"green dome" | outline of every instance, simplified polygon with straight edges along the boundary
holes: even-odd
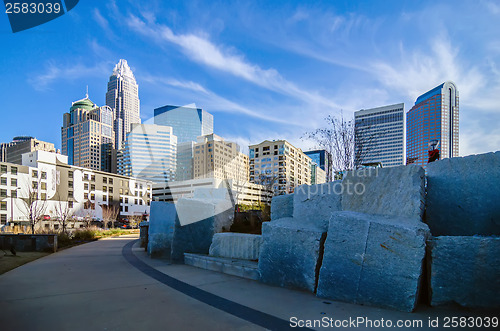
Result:
[[[95,108],[95,104],[90,100],[89,100],[87,96],[86,98],[76,101],[72,103],[72,107],[70,109],[71,111],[79,108],[84,109],[91,110]]]

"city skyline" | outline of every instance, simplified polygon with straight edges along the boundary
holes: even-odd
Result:
[[[329,114],[336,115],[343,109],[350,118],[354,111],[405,101],[406,109],[411,108],[416,97],[445,81],[455,81],[460,91],[460,155],[498,150],[500,135],[496,126],[499,119],[498,95],[500,91],[500,73],[498,69],[500,46],[495,36],[499,33],[500,6],[493,2],[483,1],[478,4],[462,3],[459,7],[445,2],[438,4],[432,2],[381,4],[303,4],[291,2],[264,8],[262,4],[242,5],[200,4],[197,8],[190,4],[100,4],[96,6],[83,3],[60,19],[21,33],[1,35],[6,49],[0,57],[6,72],[2,76],[5,106],[13,111],[4,112],[1,141],[8,142],[15,136],[28,135],[53,143],[60,149],[60,113],[67,111],[69,103],[83,98],[87,84],[92,101],[104,106],[108,78],[119,59],[127,59],[140,87],[142,122],[152,118],[154,109],[166,104],[184,105],[193,103],[217,117],[214,132],[245,147],[269,139],[285,139],[305,150],[316,147],[312,142],[300,140],[302,133],[324,125],[322,119]],[[453,7],[453,19],[436,14]],[[87,50],[84,55],[75,56],[73,51],[83,45]],[[26,115],[22,127],[18,124],[20,110]],[[0,30],[11,31],[4,17]]]

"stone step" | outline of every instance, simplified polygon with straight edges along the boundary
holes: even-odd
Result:
[[[258,262],[256,261],[236,259],[232,258],[214,257],[202,254],[184,253],[184,263],[193,266],[200,268],[219,272],[231,275],[254,280],[259,280],[260,276],[258,269]]]

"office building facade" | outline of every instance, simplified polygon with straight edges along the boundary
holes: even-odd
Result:
[[[68,164],[90,169],[111,172],[112,170],[112,164],[117,161],[112,159],[114,146],[113,115],[113,111],[110,107],[106,106],[99,107],[90,100],[87,95],[86,98],[73,102],[69,113],[63,114],[63,127],[61,128],[62,140],[62,153],[68,156]]]
[[[154,109],[154,124],[173,127],[173,133],[177,138],[178,143],[188,142],[192,141],[196,142],[198,136],[208,135],[213,133],[213,115],[202,109],[188,106],[179,107],[169,105]]]
[[[333,180],[332,160],[332,156],[328,151],[324,150],[310,150],[312,151],[307,151],[303,153],[305,154],[311,158],[312,162],[317,164],[325,173],[325,178],[326,182],[329,182]]]
[[[126,134],[131,130],[131,124],[136,123],[141,123],[140,114],[140,102],[138,92],[138,86],[135,77],[126,60],[120,59],[115,67],[107,85],[106,101],[106,105],[110,107],[114,112],[114,121],[115,143],[114,148],[118,150],[122,148],[122,144],[126,138]]]
[[[379,163],[384,167],[391,167],[405,164],[405,119],[404,104],[400,103],[381,107],[363,110],[355,112],[355,166],[359,166],[365,164],[374,164]]]
[[[266,140],[259,144],[249,146],[250,172],[250,182],[263,185],[272,189],[274,195],[278,195],[292,193],[297,186],[305,184],[311,185],[311,165],[312,161],[310,157],[303,153],[301,149],[295,147],[285,140],[270,141]]]
[[[231,179],[238,183],[244,183],[249,181],[249,160],[248,156],[240,152],[240,148],[236,143],[232,142],[226,141],[221,137],[213,134],[198,137],[194,147],[193,171],[194,179],[206,178]]]
[[[417,164],[425,167],[428,161],[429,142],[433,140],[439,140],[440,159],[455,157],[459,156],[459,93],[457,87],[453,82],[448,81],[423,94],[417,98],[415,104],[407,113],[407,164]]]
[[[2,150],[2,157],[1,162],[7,162],[22,165],[22,154],[39,150],[51,152],[55,152],[56,151],[53,143],[45,142],[37,139],[33,137],[25,136],[13,137],[12,142],[8,143],[2,144],[1,148]]]
[[[172,127],[149,124],[131,124],[131,131],[127,133],[123,148],[118,152],[118,173],[124,176],[133,177],[144,179],[157,183],[172,181],[175,177],[176,167],[176,160],[177,138],[172,133]]]

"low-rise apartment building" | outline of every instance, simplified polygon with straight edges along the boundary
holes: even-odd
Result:
[[[38,224],[38,228],[57,228],[62,209],[79,221],[76,226],[81,226],[83,219],[103,220],[103,211],[115,208],[119,211],[118,219],[123,219],[133,216],[149,215],[149,208],[152,197],[152,182],[148,181],[80,167],[68,165],[66,156],[60,154],[42,151],[36,151],[29,153],[23,154],[23,165],[19,165],[5,162],[0,163],[0,228],[10,223],[27,225],[29,221],[29,196],[37,196],[31,201],[37,201],[38,208],[43,208],[42,214],[43,218]]]

